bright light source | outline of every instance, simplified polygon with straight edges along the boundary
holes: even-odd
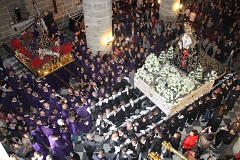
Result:
[[[158,0],[158,4],[162,3],[161,2],[161,0]]]
[[[176,10],[176,11],[180,9],[181,7],[182,9],[182,4],[178,3],[177,2],[174,6],[174,10]]]
[[[113,41],[114,37],[113,36],[109,36],[109,42]]]
[[[108,45],[112,42],[113,42],[114,38],[112,35],[108,35],[110,36],[106,36],[103,41],[104,41],[104,43]]]

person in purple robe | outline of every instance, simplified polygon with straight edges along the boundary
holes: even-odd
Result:
[[[46,101],[48,102],[49,100],[50,92],[47,87],[48,86],[44,86],[42,87],[43,91],[41,94],[42,98]]]
[[[60,41],[60,45],[61,44],[64,42],[64,38],[63,33],[62,34],[60,30],[57,30],[56,37],[59,37]]]
[[[3,111],[6,113],[11,113],[11,108],[9,107],[10,103],[10,101],[7,97],[6,92],[2,92],[1,96],[1,100],[0,98],[3,107]]]
[[[101,86],[99,91],[98,92],[98,97],[105,97],[105,92],[106,94],[105,90],[105,87],[103,86]]]
[[[32,92],[33,92],[31,87],[27,87],[25,91],[25,95],[27,100],[27,106],[24,106],[25,110],[28,106],[29,109],[30,105],[33,105],[32,99],[33,95],[32,97]]]
[[[85,47],[85,49],[82,53],[82,55],[84,60],[89,58],[89,53],[91,53],[90,49]]]
[[[18,85],[18,87],[16,91],[15,92],[18,96],[19,100],[23,103],[23,96],[25,100],[25,94],[22,87],[22,83],[20,82],[19,81],[17,87]]]
[[[83,65],[82,65],[84,69],[88,71],[89,70],[91,70],[90,64],[91,65],[88,60],[89,59],[84,59],[84,61]]]
[[[57,119],[61,119],[61,115],[57,109],[58,108],[52,108],[52,112]]]
[[[77,57],[76,61],[78,65],[83,66],[84,61],[82,55],[77,55]]]
[[[83,83],[88,83],[90,79],[87,73],[84,74],[82,79]]]
[[[98,71],[98,70],[93,63],[90,65],[91,68],[88,73],[89,73],[89,77],[92,77],[92,74],[95,73],[95,75]]]
[[[47,117],[49,117],[49,114],[53,111],[50,109],[52,109],[49,103],[47,102],[43,102],[43,109]]]
[[[101,64],[103,64],[103,62],[100,57],[100,55],[99,57],[97,54],[96,59],[94,63],[95,68],[98,70],[101,68]]]
[[[67,127],[68,125],[69,131],[71,134],[72,139],[76,145],[78,142],[78,131],[79,129],[77,120],[75,116],[70,116],[66,121],[68,120]]]
[[[64,153],[64,149],[69,145],[66,143],[62,143],[58,135],[55,135],[53,134],[49,136],[49,140],[51,149],[53,156],[55,156],[55,157],[59,159],[57,160],[65,160]]]
[[[41,127],[42,129],[42,121],[40,117],[36,117],[38,118],[35,118],[36,125],[35,126],[36,131],[38,131],[42,133],[43,134]]]
[[[10,85],[7,85],[5,86],[6,90],[6,94],[9,100],[10,99],[13,97],[17,97],[16,93],[14,92]]]
[[[87,104],[87,102],[85,98],[81,98],[82,103],[83,105],[77,109],[77,114],[79,117],[80,118],[78,123],[79,125],[79,129],[81,134],[81,131],[88,132],[92,129],[92,125],[91,122],[92,118],[90,113],[88,111],[89,104]]]
[[[69,145],[64,148],[64,152],[65,156],[70,156],[70,153],[74,151],[72,142],[71,138],[70,134],[71,135],[70,131],[69,131],[67,126],[63,125],[62,127],[61,125],[61,129],[60,133],[61,137],[61,141],[64,143],[66,143]]]
[[[28,121],[29,119],[28,125],[27,123],[25,124],[29,127],[28,128],[32,125],[32,126],[36,126],[35,118],[36,118],[35,114],[31,113],[30,112],[29,117]],[[26,122],[25,118],[24,121]]]
[[[49,33],[49,36],[53,35],[51,34],[56,34],[58,30],[58,28],[56,24],[54,23],[56,22],[52,22],[48,29]]]
[[[37,140],[38,141],[42,142],[44,145],[49,147],[50,146],[49,142],[48,137],[45,136],[42,131],[40,127],[43,126],[39,123],[41,123],[41,120],[37,118],[36,120],[36,124],[38,125],[34,126],[32,124],[29,128],[29,133],[32,137],[33,135],[36,136]]]
[[[43,107],[41,102],[39,100],[38,94],[36,92],[32,92],[32,106],[38,110],[40,110],[38,109]]]
[[[79,89],[75,89],[74,92],[75,99],[79,102],[81,101],[81,98],[82,96]]]
[[[94,64],[95,60],[95,58],[92,52],[89,54],[89,58],[88,59],[91,64]]]
[[[49,150],[48,150],[47,146],[44,146],[46,145],[41,142],[43,141],[39,141],[36,137],[35,135],[31,135],[30,138],[31,144],[33,149],[36,151],[40,152],[43,156],[43,160],[46,160],[46,156],[49,154]]]
[[[60,97],[56,97],[56,102],[57,100],[56,107],[57,111],[58,109],[58,113],[61,113],[62,109],[62,107],[63,99]],[[60,116],[61,118],[61,115]]]
[[[115,71],[117,70],[117,64],[114,60],[113,57],[110,61],[110,66],[114,72]]]
[[[24,71],[22,71],[21,74],[21,78],[20,79],[22,83],[27,82],[32,89],[33,87],[33,80],[30,74],[28,74]]]
[[[81,53],[82,53],[82,50],[84,46],[85,48],[84,43],[82,39],[81,40],[77,41],[79,40],[75,41],[76,50]],[[77,37],[77,39],[78,39],[78,38]]]
[[[70,98],[69,105],[70,103],[70,108],[74,108],[75,106],[76,100],[74,95],[71,95]]]
[[[48,117],[46,115],[44,110],[40,108],[39,111],[39,117],[41,120],[42,121],[48,120]]]
[[[47,122],[46,120],[42,122],[42,126],[41,129],[44,135],[49,138],[49,136],[53,134],[54,132],[53,128],[50,126],[49,125],[48,120]]]
[[[50,106],[55,107],[56,107],[57,102],[56,97],[56,93],[55,92],[51,92],[50,94],[49,101],[48,101],[50,105]]]
[[[74,89],[70,87],[67,89],[67,93],[66,97],[68,105],[70,105],[70,101],[72,96],[74,96],[73,90]]]
[[[50,113],[49,116],[49,125],[53,128],[54,134],[59,134],[60,128],[57,122],[58,118],[52,113]]]
[[[38,95],[42,95],[43,89],[42,88],[43,84],[41,82],[37,82],[39,83],[35,84],[35,89],[38,94]]]
[[[135,59],[133,57],[129,62],[128,66],[129,70],[130,71],[134,69],[135,71]]]
[[[16,75],[15,75],[14,71],[11,71],[9,72],[8,81],[13,90],[16,91],[18,87],[18,85],[17,87],[18,81],[20,81]]]
[[[63,120],[66,120],[68,118],[69,108],[68,110],[68,106],[65,102],[63,105],[62,103],[62,107],[61,116]]]
[[[103,81],[106,76],[104,72],[104,69],[101,68],[97,74],[98,75],[96,75],[99,81]]]

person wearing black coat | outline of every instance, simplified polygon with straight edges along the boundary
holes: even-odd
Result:
[[[181,133],[179,132],[178,132],[174,133],[174,135],[170,138],[170,142],[172,146],[175,150],[178,150],[180,145],[181,137]],[[168,150],[164,153],[163,157],[166,158],[172,158],[173,153]]]
[[[230,92],[229,97],[226,103],[226,104],[228,107],[228,111],[231,111],[234,106],[234,105],[239,97],[240,95],[240,84],[237,84],[237,86],[233,88]]]
[[[136,58],[135,61],[135,68],[138,69],[142,67],[144,63],[144,61],[143,56],[139,53],[138,53]]]
[[[138,160],[138,156],[140,155],[141,150],[141,146],[139,142],[138,143],[137,139],[133,138],[135,139],[132,139],[131,143],[128,145],[128,149],[134,152],[132,154],[132,159],[134,160]]]
[[[114,154],[110,157],[109,158],[105,157],[104,153],[105,155],[105,150],[104,149],[100,149],[98,153],[94,153],[92,159],[95,160],[114,160],[117,154]]]
[[[145,136],[143,136],[140,138],[140,142],[139,143],[141,147],[140,150],[141,155],[141,159],[146,159],[148,154],[148,150],[150,145],[149,141],[147,140]]]
[[[93,154],[95,150],[97,147],[97,146],[101,146],[107,141],[108,137],[107,135],[101,142],[98,142],[94,140],[94,135],[92,133],[88,133],[86,136],[86,140],[84,142],[84,149],[86,150],[87,156],[89,160],[92,160]]]
[[[227,129],[228,130],[223,130],[223,129],[218,132],[217,133],[215,137],[216,137],[215,140],[215,144],[213,146],[215,149],[218,145],[219,147],[219,145],[222,141],[224,143],[222,144],[229,145],[237,135],[234,131],[233,129],[229,128],[229,130]]]
[[[150,147],[151,152],[158,152],[156,153],[161,154],[162,143],[164,140],[162,133],[163,132],[159,132],[157,136],[154,138]]]
[[[114,132],[111,137],[109,143],[109,144],[111,148],[110,147],[110,152],[112,152],[112,153],[116,151],[116,148],[120,147],[121,143],[118,133],[119,132]]]

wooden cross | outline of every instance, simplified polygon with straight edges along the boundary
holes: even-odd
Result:
[[[53,0],[54,11],[56,15],[58,12],[57,7],[56,0]]]
[[[42,24],[45,31],[48,32],[47,26],[46,26],[45,22],[41,16],[41,13],[37,5],[35,0],[32,1],[32,2],[35,9],[37,13],[37,14],[40,18],[41,24]]]

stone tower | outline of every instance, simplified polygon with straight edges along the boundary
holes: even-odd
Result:
[[[160,8],[159,11],[160,15],[160,19],[164,21],[165,22],[174,22],[176,21],[180,6],[180,0],[161,0]]]
[[[98,51],[102,51],[103,53],[104,54],[112,50],[112,42],[111,44],[112,38],[112,0],[83,0],[83,5],[84,17],[86,32],[87,44],[88,46],[91,50],[93,54],[97,54]]]

